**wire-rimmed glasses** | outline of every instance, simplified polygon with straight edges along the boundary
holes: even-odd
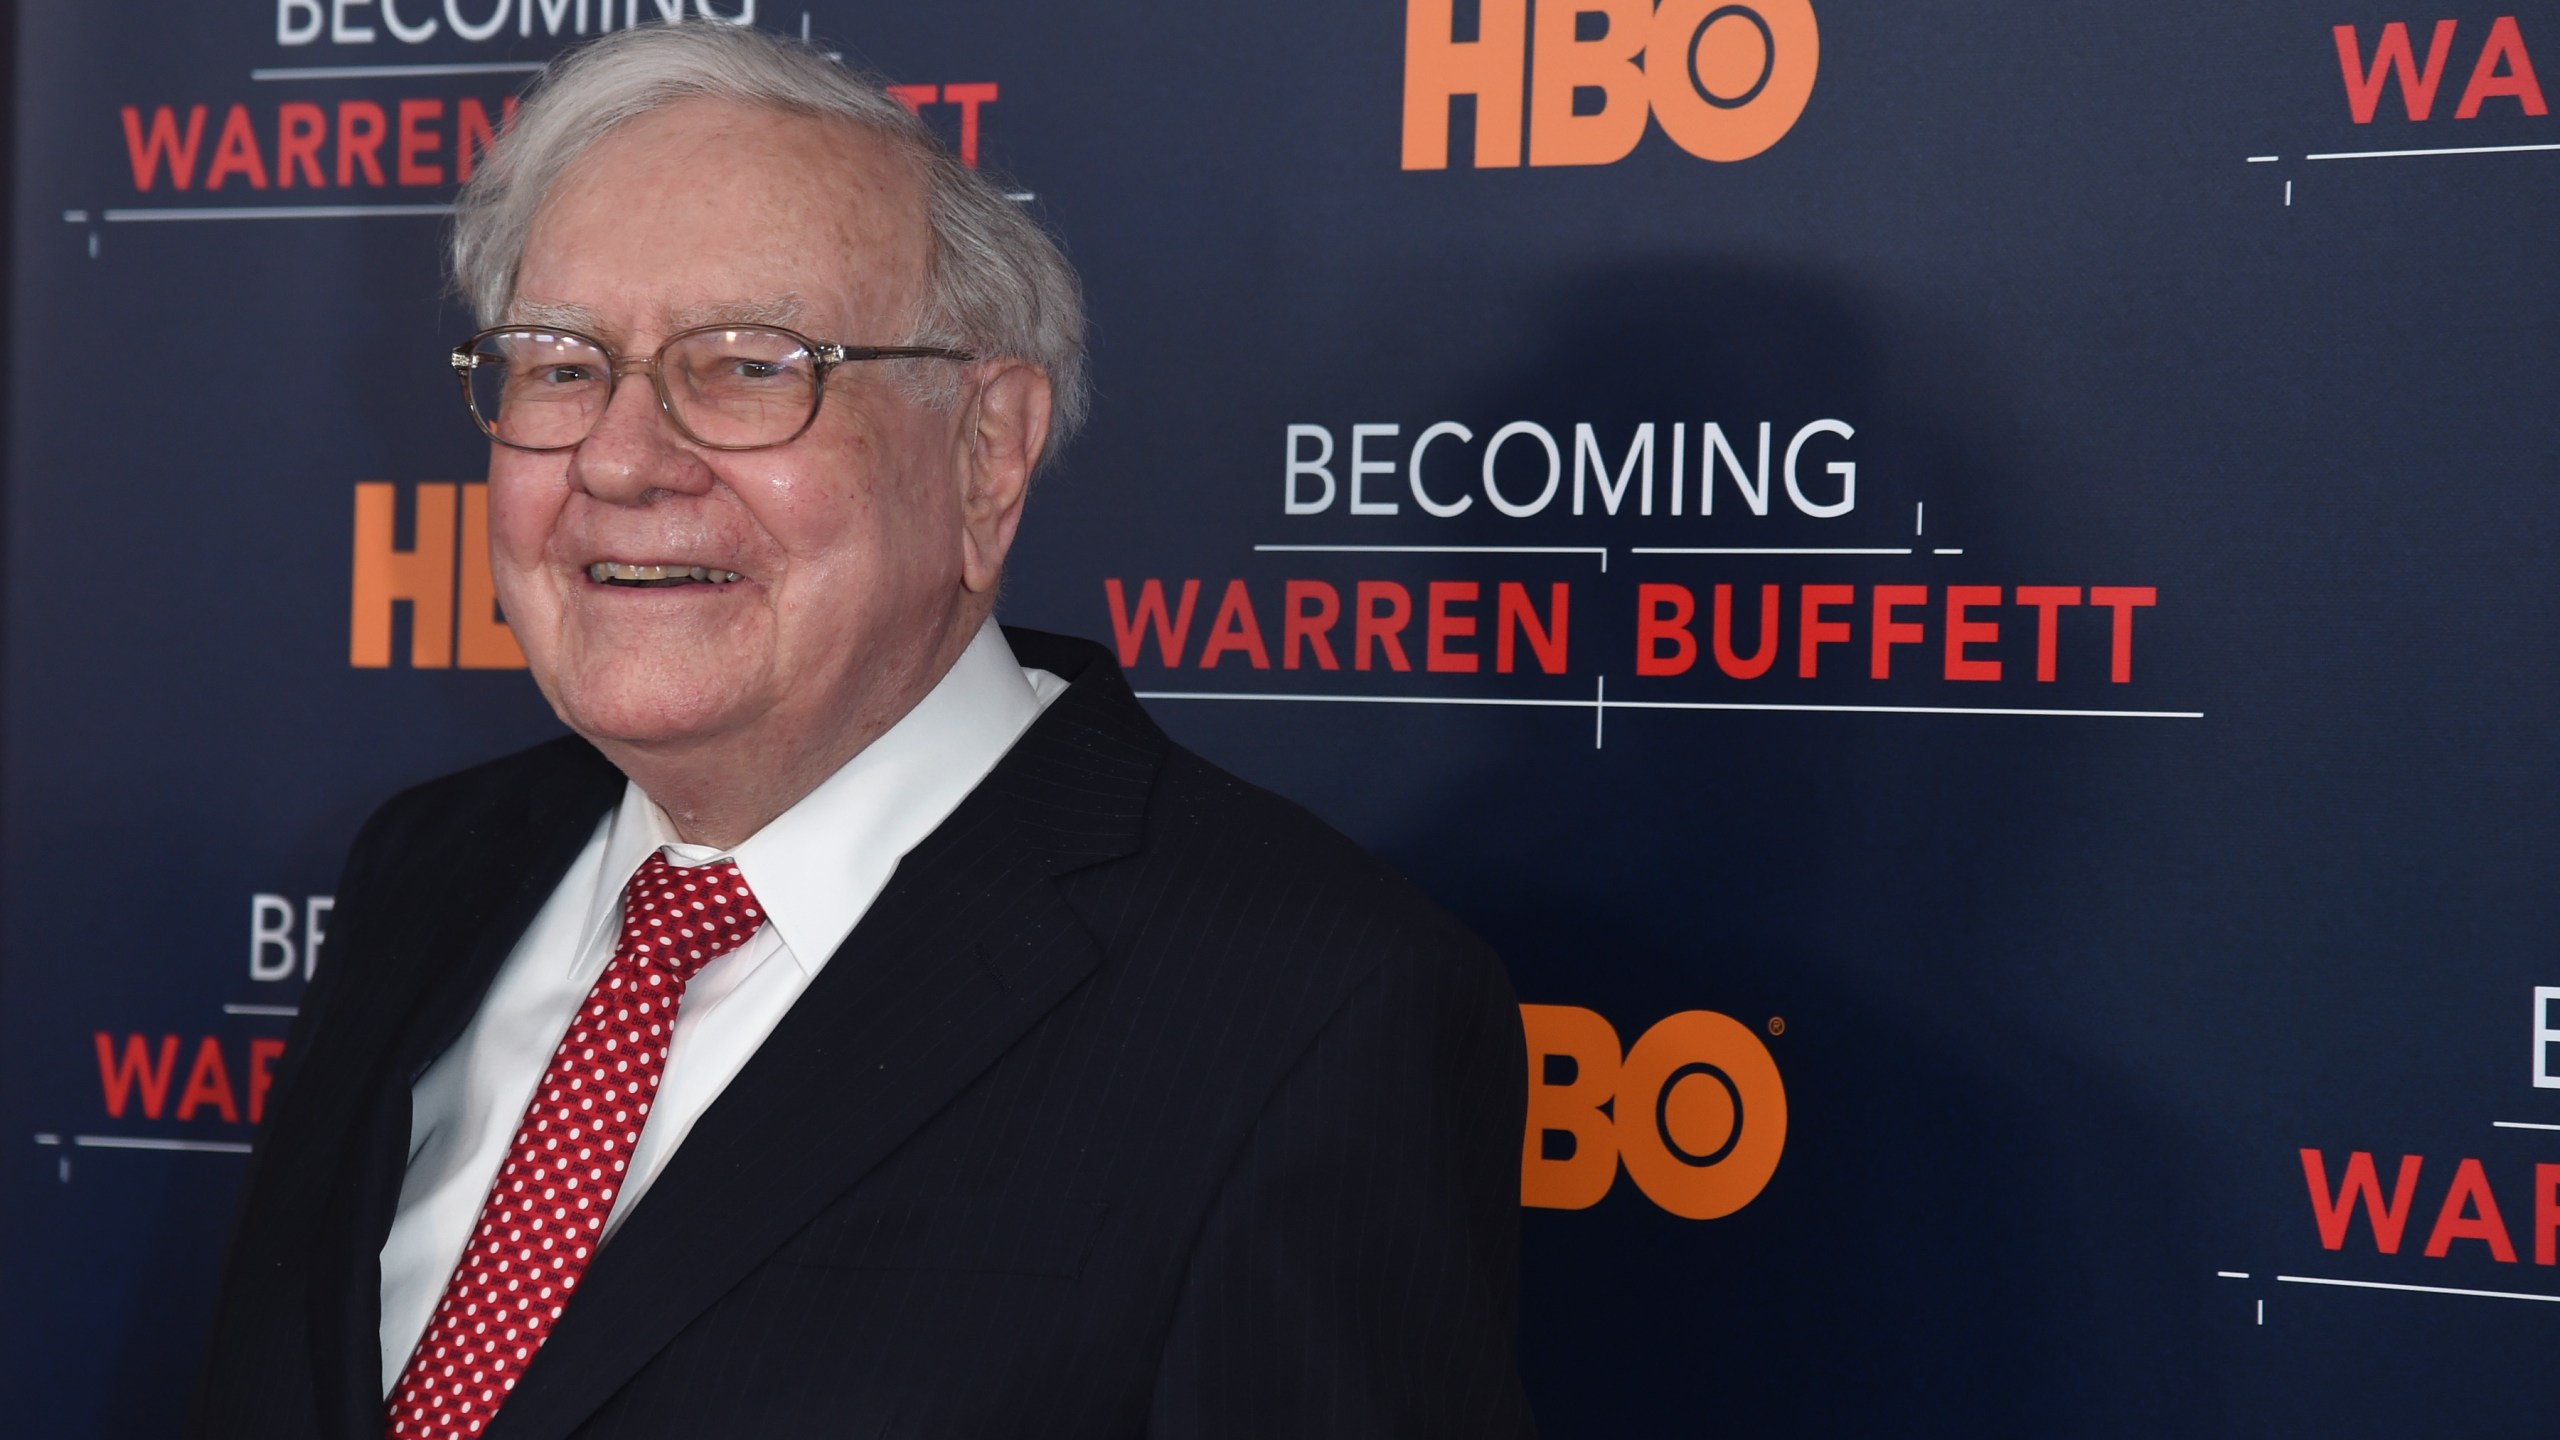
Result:
[[[969,362],[978,358],[966,351],[928,346],[856,347],[817,341],[778,326],[712,324],[671,335],[651,357],[616,357],[594,337],[551,326],[507,326],[484,330],[452,349],[451,360],[475,423],[495,442],[526,451],[556,451],[582,444],[604,414],[621,374],[646,367],[661,409],[685,437],[711,450],[748,450],[787,443],[806,431],[819,412],[828,372],[838,365],[871,360],[932,359]]]

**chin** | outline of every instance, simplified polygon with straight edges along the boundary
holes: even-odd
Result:
[[[748,692],[747,683],[733,665],[692,667],[636,664],[587,667],[585,673],[557,677],[543,688],[550,693],[556,714],[572,729],[595,743],[652,746],[708,739],[737,729],[747,719],[740,701]]]

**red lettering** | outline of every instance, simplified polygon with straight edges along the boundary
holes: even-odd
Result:
[[[378,187],[386,184],[379,158],[388,130],[385,112],[379,104],[369,101],[341,101],[338,109],[336,183],[340,188],[353,185],[355,172],[360,164],[370,185]]]
[[[1906,622],[1893,619],[1894,611],[1905,606],[1925,605],[1928,600],[1928,586],[1880,585],[1874,589],[1871,649],[1871,679],[1890,679],[1891,651],[1896,644],[1918,644],[1925,638],[1925,623],[1916,621]]]
[[[1815,678],[1818,670],[1818,649],[1823,643],[1845,643],[1850,639],[1851,627],[1847,621],[1825,621],[1820,616],[1825,607],[1855,604],[1855,587],[1844,585],[1806,585],[1800,591],[1799,672],[1800,678]]]
[[[159,168],[165,158],[171,184],[179,191],[190,189],[207,110],[201,104],[190,108],[184,138],[180,139],[174,114],[170,106],[156,106],[146,133],[137,107],[122,107],[121,115],[136,189],[147,192],[154,188]]]
[[[245,106],[235,104],[229,108],[206,177],[206,189],[217,191],[232,174],[245,175],[252,189],[268,188],[267,171]]]
[[[911,115],[919,115],[923,106],[936,103],[939,97],[939,86],[932,84],[899,84],[885,87],[888,95],[909,110]]]
[[[1563,674],[1567,667],[1569,586],[1561,581],[1551,584],[1548,619],[1542,624],[1524,585],[1506,581],[1497,586],[1497,633],[1496,672],[1510,674],[1515,669],[1516,639],[1524,639],[1533,653],[1542,674]]]
[[[2468,1157],[2461,1161],[2424,1251],[2429,1258],[2444,1258],[2455,1239],[2472,1239],[2487,1242],[2494,1257],[2502,1263],[2516,1263],[2517,1256],[2479,1161]]]
[[[238,1123],[240,1114],[225,1062],[215,1038],[207,1036],[200,1043],[177,1108],[176,1117],[180,1122],[193,1119],[197,1110],[209,1103],[213,1105],[227,1122]]]
[[[1945,657],[1945,678],[1951,681],[1999,681],[2003,667],[1998,659],[1978,659],[1967,654],[1970,645],[1997,643],[1998,622],[1969,620],[1966,613],[1975,606],[1998,606],[2002,594],[1998,586],[1950,586],[1947,590],[1947,633]]]
[[[2015,598],[2017,604],[2036,608],[2038,616],[2037,680],[2049,684],[2057,678],[2058,612],[2060,608],[2081,604],[2081,589],[2076,587],[2023,586],[2016,589]]]
[[[156,1064],[152,1059],[145,1036],[126,1035],[120,1055],[109,1034],[96,1031],[93,1036],[107,1112],[112,1117],[123,1118],[129,1100],[138,1087],[145,1118],[159,1119],[164,1110],[179,1042],[175,1034],[161,1036]]]
[[[1302,644],[1314,651],[1319,668],[1330,671],[1340,668],[1328,635],[1339,618],[1340,604],[1337,589],[1326,582],[1291,580],[1284,586],[1284,620],[1283,669],[1299,669]],[[1306,609],[1306,601],[1316,602],[1313,611]]]
[[[2359,1200],[2364,1206],[2380,1253],[2397,1254],[2422,1166],[2422,1156],[2403,1156],[2390,1205],[2383,1204],[2373,1156],[2368,1152],[2353,1152],[2334,1198],[2329,1190],[2322,1151],[2306,1148],[2299,1151],[2323,1247],[2333,1251],[2342,1249]]]
[[[1104,583],[1119,663],[1125,668],[1138,664],[1145,633],[1151,624],[1157,641],[1159,662],[1170,669],[1180,665],[1200,588],[1198,579],[1184,581],[1179,604],[1170,617],[1162,583],[1154,578],[1143,581],[1134,616],[1129,612],[1120,579],[1108,578]]]
[[[1638,586],[1638,610],[1636,672],[1641,676],[1682,675],[1694,666],[1697,654],[1696,642],[1688,627],[1695,614],[1695,599],[1687,586],[1651,583]],[[1666,640],[1672,647],[1667,656],[1661,648]]]
[[[324,183],[318,160],[318,152],[325,139],[327,124],[325,113],[318,105],[305,102],[289,102],[279,106],[276,181],[279,188],[293,188],[298,170],[307,186],[320,189]]]
[[[2549,111],[2513,15],[2497,18],[2456,111],[2456,119],[2476,118],[2484,101],[2489,98],[2515,98],[2526,116],[2545,116]],[[2496,68],[2500,61],[2506,66],[2502,72]]]
[[[2131,677],[2133,609],[2156,605],[2156,587],[2092,587],[2089,593],[2091,605],[2110,608],[2113,612],[2111,661],[2111,680],[2115,683],[2129,683]]]
[[[260,1037],[251,1040],[249,1050],[248,1119],[253,1126],[261,1121],[264,1104],[272,1083],[272,1067],[286,1047],[280,1038]]]
[[[2560,1164],[2545,1163],[2536,1165],[2535,1176],[2536,1214],[2535,1225],[2535,1263],[2546,1266],[2560,1262]]]
[[[1390,667],[1399,673],[1411,670],[1400,636],[1412,617],[1410,594],[1401,583],[1362,581],[1356,586],[1354,628],[1355,670],[1370,670],[1373,641],[1386,654]]]
[[[1713,601],[1712,641],[1715,657],[1720,670],[1731,678],[1746,680],[1758,678],[1770,669],[1778,655],[1778,629],[1781,604],[1779,586],[1772,584],[1762,586],[1760,609],[1760,630],[1758,646],[1749,660],[1738,658],[1732,646],[1733,589],[1728,583],[1715,586]]]
[[[2397,21],[2384,26],[2369,70],[2361,58],[2359,37],[2352,25],[2335,26],[2333,36],[2355,124],[2369,124],[2377,111],[2387,73],[2397,77],[2407,118],[2419,122],[2429,117],[2457,23],[2449,18],[2436,23],[2423,73],[2420,77],[2406,25]]]
[[[1448,641],[1474,636],[1478,628],[1474,615],[1453,613],[1453,605],[1475,603],[1481,589],[1476,582],[1433,582],[1427,587],[1426,670],[1433,672],[1474,673],[1480,668],[1478,654],[1451,650]]]
[[[456,112],[456,180],[466,183],[471,177],[477,161],[494,144],[495,134],[487,111],[478,99],[465,98],[458,101]],[[516,97],[510,96],[503,100],[499,128],[512,121],[517,105]]]
[[[944,101],[961,107],[958,153],[965,167],[975,169],[979,163],[980,121],[980,106],[998,100],[999,88],[996,83],[967,83],[944,85],[942,92]]]
[[[1252,668],[1259,670],[1270,669],[1269,659],[1244,580],[1229,580],[1200,657],[1200,668],[1213,669],[1229,650],[1244,652]]]
[[[440,164],[423,162],[419,157],[440,146],[443,138],[440,129],[430,128],[432,123],[441,121],[444,111],[444,101],[432,98],[401,99],[398,106],[397,179],[402,186],[425,186],[442,184],[445,170]]]

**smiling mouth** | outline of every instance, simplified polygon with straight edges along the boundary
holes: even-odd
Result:
[[[720,585],[736,582],[743,578],[738,572],[701,566],[624,564],[613,562],[596,562],[586,567],[587,576],[596,583],[631,588],[661,588],[699,584]]]

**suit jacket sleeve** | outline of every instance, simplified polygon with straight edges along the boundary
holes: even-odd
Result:
[[[1153,1395],[1150,1434],[1163,1437],[1527,1436],[1534,1431],[1516,1373],[1519,1142],[1526,1098],[1525,1051],[1516,1003],[1498,962],[1470,939],[1451,937],[1441,949],[1384,963],[1348,996],[1275,1090],[1209,1212],[1193,1253]]]

